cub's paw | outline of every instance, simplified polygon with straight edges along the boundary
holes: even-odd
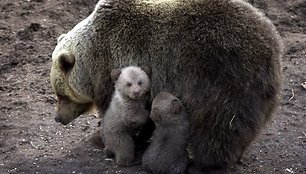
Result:
[[[105,156],[108,158],[113,158],[115,156],[113,152],[110,150],[106,148],[105,147],[104,152]]]
[[[133,158],[131,157],[120,157],[122,158],[118,158],[116,161],[117,165],[120,167],[129,167],[133,165]]]

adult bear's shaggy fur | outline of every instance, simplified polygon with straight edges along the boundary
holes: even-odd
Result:
[[[73,103],[65,113],[61,114],[61,109],[65,108],[65,104],[61,104],[58,112],[57,121],[67,124],[90,107],[93,102],[102,115],[106,110],[112,93],[112,84],[109,75],[113,68],[131,65],[150,65],[153,71],[152,80],[152,97],[163,90],[167,90],[179,98],[184,104],[191,119],[191,149],[194,165],[201,169],[225,168],[237,162],[242,156],[244,151],[254,139],[269,119],[277,105],[280,86],[280,58],[282,54],[282,44],[281,39],[270,20],[251,5],[241,0],[100,0],[93,13],[69,32],[59,42],[52,55],[53,63],[51,75],[52,86],[60,99],[65,98],[66,104]],[[66,61],[63,55],[73,55],[74,61]],[[82,108],[75,113],[73,106]]]

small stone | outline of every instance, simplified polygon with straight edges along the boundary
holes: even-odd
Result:
[[[306,82],[304,82],[301,84],[304,89],[306,89]]]

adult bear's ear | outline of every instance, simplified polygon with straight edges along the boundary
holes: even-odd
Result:
[[[57,43],[58,43],[67,35],[65,34],[61,34],[57,39]]]
[[[171,113],[176,114],[180,113],[182,109],[182,107],[183,107],[181,102],[179,102],[181,101],[177,99],[173,99],[171,102],[171,108],[170,109]]]
[[[116,81],[120,75],[121,74],[121,70],[119,69],[113,69],[111,72],[111,79],[114,81]]]
[[[63,71],[65,75],[69,72],[70,72],[73,67],[75,63],[75,57],[72,53],[67,51],[63,51],[63,52],[59,54],[58,59],[59,66],[60,70],[62,70]]]
[[[152,71],[151,67],[150,67],[146,65],[142,66],[141,68],[149,77],[150,78],[151,78],[152,72]]]
[[[100,14],[105,16],[103,17],[107,17],[107,16],[111,17],[112,16],[108,16],[112,14],[114,6],[114,4],[113,0],[100,0],[97,4],[95,8],[95,11],[98,13],[102,13]]]

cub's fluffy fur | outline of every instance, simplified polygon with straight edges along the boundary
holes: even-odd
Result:
[[[186,113],[183,105],[180,100],[171,94],[166,92],[161,92],[153,99],[152,110],[150,115],[151,119],[155,122],[156,128],[153,135],[151,144],[145,152],[142,159],[142,166],[147,170],[153,173],[158,174],[184,174],[186,170],[188,162],[187,150],[186,149],[187,144],[188,136],[190,132],[190,126],[189,119]]]
[[[114,153],[116,161],[119,166],[127,166],[131,165],[134,159],[134,143],[132,137],[136,132],[137,129],[144,125],[148,121],[149,117],[149,111],[145,109],[146,101],[146,96],[150,89],[150,71],[145,72],[145,68],[135,67],[131,66],[121,69],[123,70],[116,69],[112,71],[111,76],[115,83],[115,91],[110,105],[103,119],[102,123],[102,134],[105,145],[105,149],[107,154]]]

